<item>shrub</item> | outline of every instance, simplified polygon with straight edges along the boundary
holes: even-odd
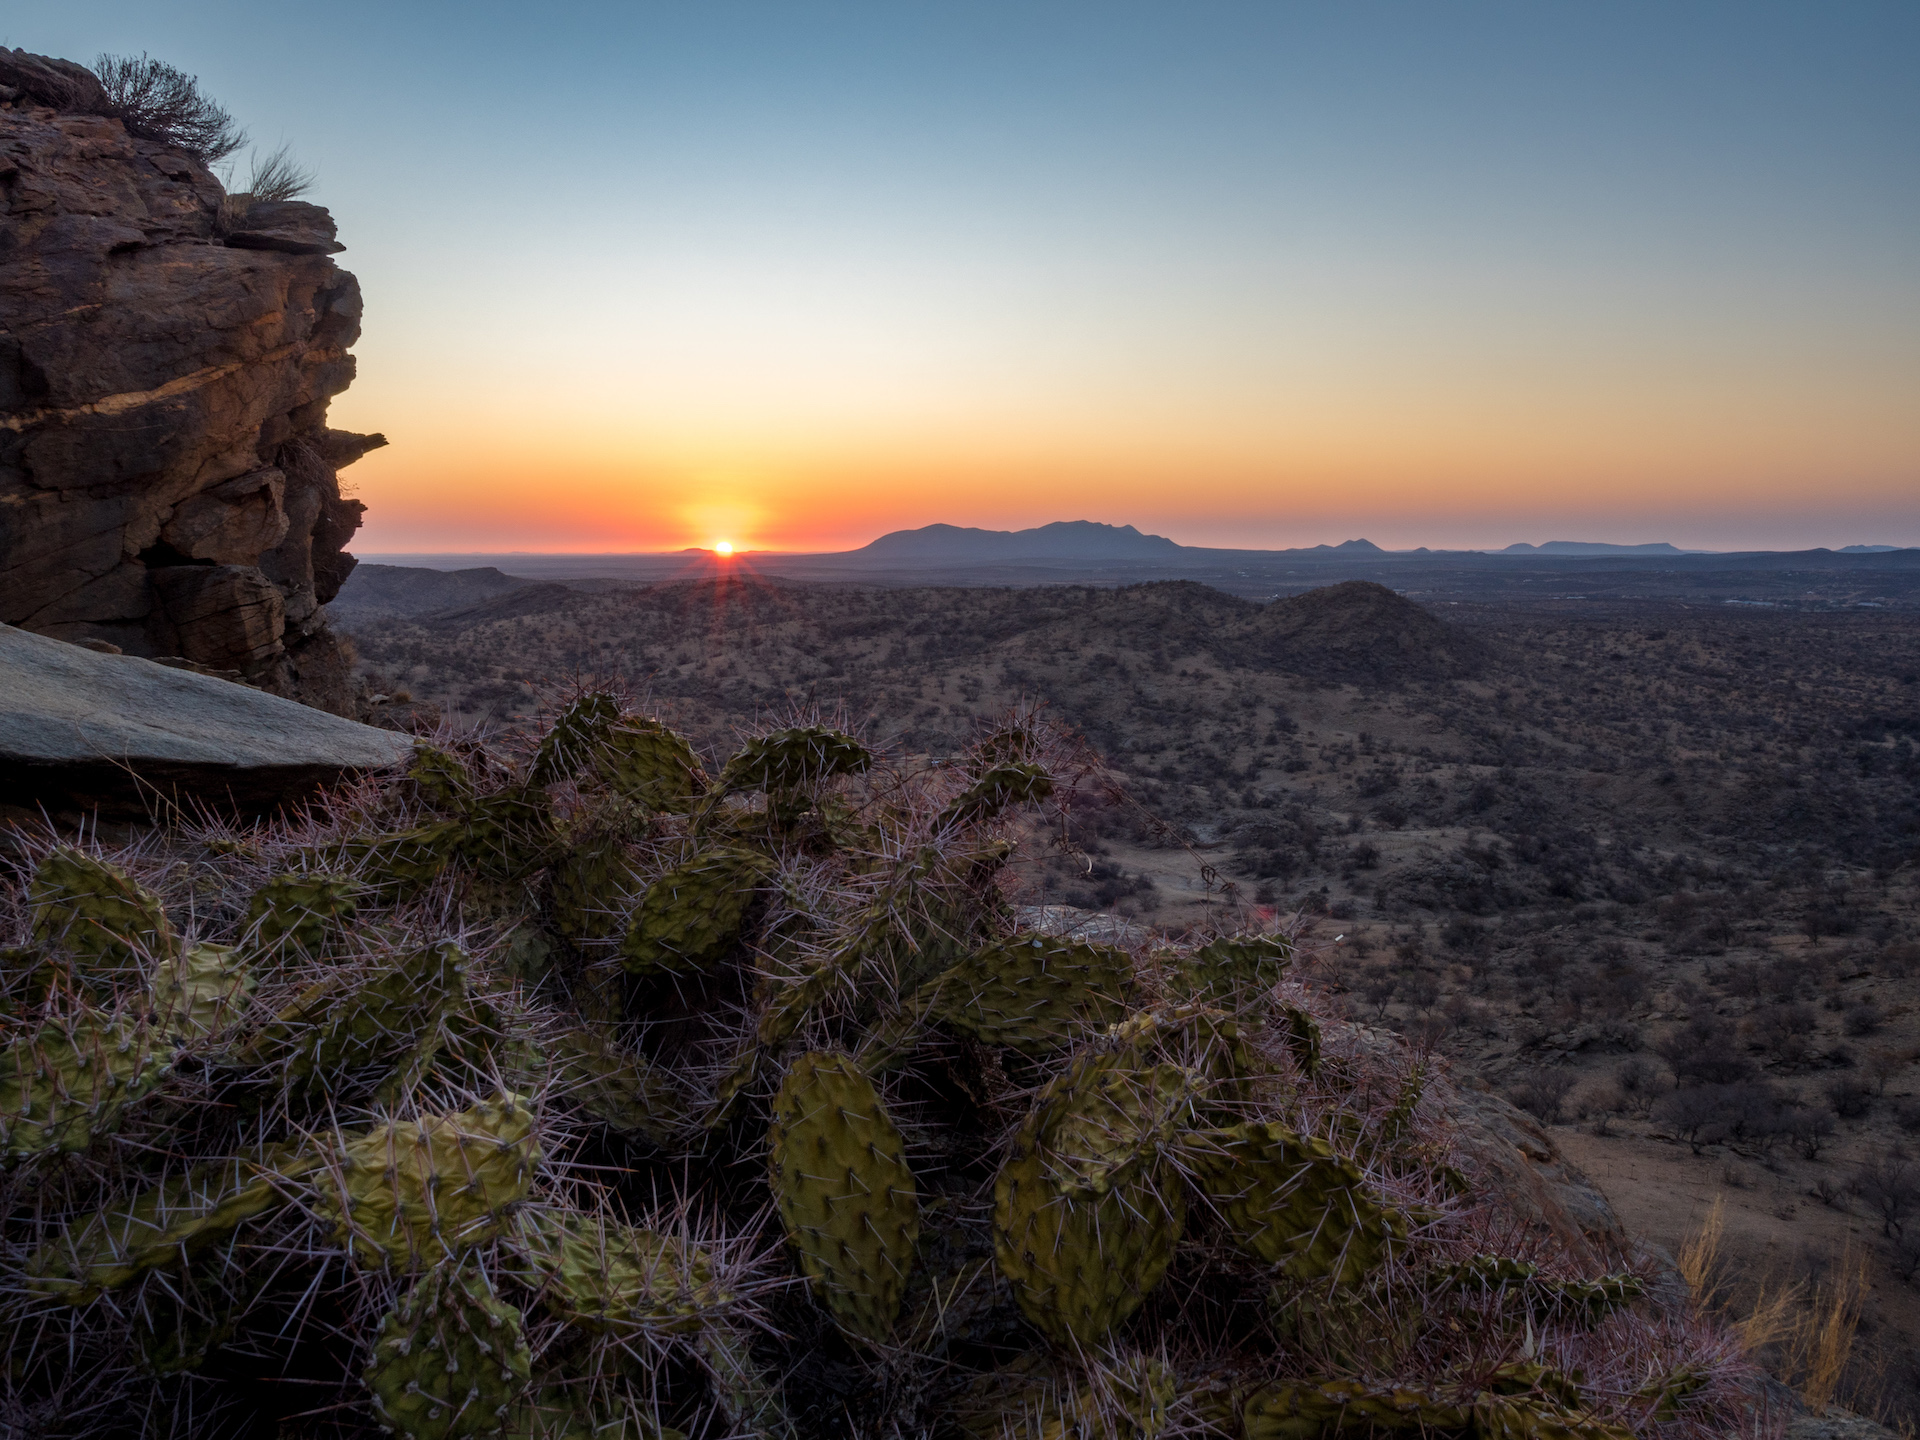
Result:
[[[110,114],[121,121],[130,135],[175,146],[211,166],[244,148],[247,137],[227,112],[199,91],[197,78],[144,54],[137,58],[102,54],[93,67],[107,93]]]
[[[1852,1005],[1845,1010],[1842,1020],[1843,1033],[1850,1037],[1864,1037],[1878,1033],[1884,1022],[1884,1014],[1876,1004],[1868,1001]]]
[[[1826,1092],[1833,1108],[1842,1119],[1861,1119],[1870,1113],[1874,1096],[1870,1085],[1851,1077],[1843,1077],[1829,1083]]]
[[[1534,1071],[1515,1085],[1509,1093],[1514,1103],[1546,1124],[1561,1124],[1565,1102],[1577,1082],[1572,1072],[1561,1070]]]
[[[1851,1191],[1882,1221],[1883,1235],[1890,1238],[1903,1233],[1906,1222],[1920,1203],[1920,1173],[1909,1156],[1902,1150],[1896,1148],[1878,1153],[1860,1166],[1852,1182]]]

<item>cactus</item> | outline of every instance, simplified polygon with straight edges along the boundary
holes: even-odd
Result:
[[[885,1339],[900,1309],[919,1231],[919,1201],[913,1178],[904,1158],[904,1142],[869,1079],[847,1056],[810,1053],[793,1062],[775,1099],[770,1134],[770,1170],[776,1205],[801,1265],[835,1319],[852,1334],[877,1342]]]
[[[313,1171],[322,1162],[310,1146],[278,1145],[199,1166],[73,1223],[29,1258],[25,1271],[32,1286],[76,1306],[85,1305],[102,1294],[126,1285],[142,1273],[190,1258],[200,1249],[227,1236],[247,1220],[270,1211],[285,1201],[284,1189]]]
[[[383,1320],[364,1379],[378,1417],[392,1432],[409,1440],[452,1440],[456,1437],[502,1435],[531,1381],[531,1357],[524,1338],[522,1312],[493,1294],[477,1267],[445,1262],[421,1276]]]
[[[607,730],[592,754],[592,770],[598,781],[618,796],[654,811],[681,812],[706,788],[706,776],[686,739],[660,723],[639,717],[627,717]]]
[[[238,949],[200,943],[161,963],[153,984],[154,1024],[164,1033],[185,1041],[204,1040],[238,1021],[257,981]]]
[[[576,777],[591,762],[607,734],[621,719],[619,706],[612,696],[599,692],[589,692],[581,695],[563,709],[541,741],[528,773],[528,784],[543,787]]]
[[[333,1090],[343,1082],[389,1072],[429,1029],[437,1025],[464,993],[467,955],[456,943],[444,942],[415,951],[357,984],[348,972],[337,972],[307,989],[273,1020],[249,1037],[235,1059],[242,1068],[276,1072],[289,1087]]]
[[[406,777],[370,779],[244,838],[166,831],[143,843],[138,867],[43,843],[41,871],[0,901],[17,926],[0,1024],[0,1411],[100,1434],[169,1433],[233,1440],[273,1421],[235,1402],[264,1363],[331,1433],[609,1440],[953,1434],[957,1440],[1154,1440],[1434,1432],[1483,1440],[1621,1440],[1623,1427],[1707,1434],[1746,1427],[1730,1342],[1671,1298],[1541,1246],[1466,1175],[1413,1065],[1384,1038],[1354,1045],[1312,986],[1283,987],[1290,942],[1237,935],[1152,954],[1023,933],[1000,876],[1014,844],[998,827],[1051,792],[1054,743],[1023,719],[948,767],[890,770],[885,785],[854,782],[876,762],[856,739],[804,722],[752,741],[707,783],[690,746],[663,726],[587,693],[530,756],[420,747]],[[1497,1258],[1472,1253],[1495,1233],[1528,1247]],[[191,944],[174,937],[167,916],[193,916]]]
[[[356,910],[361,886],[348,877],[294,872],[275,876],[255,891],[246,913],[246,928],[262,948],[277,955],[287,948],[308,956],[319,956],[331,930],[349,920]]]
[[[48,1019],[31,1032],[13,1039],[0,1054],[0,1158],[9,1163],[44,1152],[77,1152],[118,1128],[125,1110],[156,1088],[166,1076],[168,1066],[145,1019],[84,1008],[74,1014]]]
[[[587,1332],[627,1337],[689,1333],[698,1329],[728,1304],[729,1298],[714,1282],[711,1257],[671,1236],[555,1211],[526,1211],[518,1219],[510,1238],[514,1251],[529,1268],[529,1285],[556,1317]]]
[[[998,817],[1012,807],[1037,803],[1052,795],[1053,778],[1038,765],[1021,762],[1006,762],[994,766],[945,807],[936,823],[943,827],[973,825]]]
[[[656,880],[647,890],[620,947],[629,970],[635,973],[674,972],[698,969],[718,959],[738,938],[770,866],[766,858],[743,848],[725,845],[708,848]]]
[[[1185,1199],[1158,1157],[1143,1158],[1089,1199],[1063,1193],[1058,1176],[1074,1177],[1073,1156],[1054,1150],[1055,1135],[1076,1136],[1075,1113],[1098,1103],[1103,1082],[1124,1066],[1125,1052],[1083,1052],[1062,1076],[1049,1084],[1015,1138],[1013,1152],[995,1180],[994,1247],[999,1267],[1014,1287],[1017,1303],[1033,1324],[1057,1341],[1094,1345],[1139,1307],[1164,1276],[1185,1223]]]
[[[826,726],[809,725],[777,730],[750,741],[723,769],[714,789],[719,795],[746,792],[788,793],[842,775],[860,774],[872,764],[871,751],[850,736]]]
[[[1329,1276],[1351,1286],[1382,1262],[1406,1233],[1405,1220],[1373,1201],[1357,1168],[1336,1156],[1324,1141],[1292,1133],[1273,1123],[1244,1123],[1224,1129],[1194,1132],[1183,1139],[1179,1158],[1239,1243],[1264,1261],[1283,1265],[1299,1280]]]
[[[137,970],[145,957],[170,955],[175,945],[174,933],[159,899],[118,866],[64,844],[51,850],[37,866],[28,893],[33,943],[43,949],[57,947],[80,962],[82,979],[98,972]]]
[[[331,1175],[320,1186],[319,1209],[334,1221],[339,1237],[368,1263],[435,1261],[497,1237],[508,1223],[507,1210],[526,1198],[541,1155],[531,1111],[522,1098],[504,1091],[494,1099],[452,1115],[429,1115],[417,1121],[387,1123],[345,1142],[331,1163]]]
[[[1125,1012],[1121,1001],[1131,982],[1131,961],[1125,952],[1111,948],[1026,934],[1016,941],[996,943],[975,952],[927,984],[920,999],[922,1012],[988,1044],[1009,1046],[1032,1055],[1070,1044],[1077,1029],[1113,1024]]]

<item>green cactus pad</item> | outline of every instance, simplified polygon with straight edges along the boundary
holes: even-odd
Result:
[[[885,1339],[901,1306],[919,1229],[919,1203],[913,1177],[904,1157],[904,1142],[869,1079],[848,1057],[810,1052],[794,1062],[775,1097],[770,1132],[770,1170],[776,1205],[801,1265],[830,1312],[848,1332],[876,1342]]]
[[[687,1101],[645,1056],[620,1046],[599,1027],[583,1026],[561,1033],[543,1048],[560,1091],[573,1097],[587,1113],[614,1129],[639,1133],[661,1146],[670,1144],[687,1115]]]
[[[1196,1132],[1181,1139],[1179,1161],[1240,1244],[1267,1263],[1285,1263],[1288,1273],[1301,1280],[1332,1276],[1344,1285],[1356,1282],[1385,1259],[1393,1245],[1405,1239],[1405,1221],[1373,1199],[1359,1171],[1319,1139],[1303,1136],[1271,1123],[1245,1123],[1227,1128]]]
[[[1130,957],[1118,948],[1078,943],[1035,935],[1024,935],[980,949],[922,987],[930,1016],[988,1044],[1009,1046],[1029,1054],[1041,1054],[1072,1042],[1076,1028],[1110,1026],[1125,1013],[1123,998],[1133,977]]]
[[[360,980],[340,972],[314,985],[247,1040],[235,1058],[240,1065],[258,1070],[277,1067],[284,1082],[296,1088],[316,1088],[331,1093],[367,1074],[390,1071],[463,997],[467,957],[460,947],[449,940],[404,955],[398,963]]]
[[[1276,935],[1221,937],[1194,951],[1183,965],[1187,986],[1194,995],[1228,1000],[1266,993],[1282,978],[1294,955],[1294,943]]]
[[[602,831],[584,837],[554,866],[549,879],[549,912],[554,932],[570,941],[605,939],[625,927],[630,906],[629,892],[639,888],[638,876],[623,839],[617,832]]]
[[[749,741],[725,766],[715,786],[716,793],[766,792],[777,793],[788,792],[842,775],[863,773],[872,764],[872,753],[852,737],[826,726],[810,725],[777,730]]]
[[[200,943],[161,963],[153,983],[154,1024],[162,1032],[183,1041],[204,1040],[241,1018],[257,981],[241,953],[236,948]]]
[[[1321,1063],[1321,1036],[1319,1024],[1305,1011],[1293,1006],[1279,1006],[1278,1011],[1278,1024],[1284,1040],[1302,1074],[1310,1079],[1318,1075]]]
[[[407,768],[406,775],[420,799],[434,809],[444,813],[458,813],[471,803],[477,792],[476,780],[465,763],[447,750],[422,742],[416,744],[414,755]]]
[[[591,764],[596,779],[614,793],[654,811],[681,812],[706,788],[706,777],[687,739],[655,720],[629,716],[607,730],[593,752]]]
[[[445,819],[392,833],[356,836],[313,853],[309,858],[323,866],[350,866],[359,880],[388,899],[409,899],[426,889],[456,860],[464,829],[459,819]]]
[[[7,1164],[44,1152],[77,1152],[119,1127],[124,1111],[160,1084],[168,1068],[147,1021],[84,1009],[75,1014],[49,1019],[0,1050],[0,1155]]]
[[[996,818],[1015,806],[1035,803],[1048,797],[1054,789],[1051,776],[1041,767],[1030,763],[1008,762],[995,765],[943,809],[936,823],[941,828],[972,825]]]
[[[684,972],[703,968],[723,955],[739,937],[771,865],[765,857],[735,846],[713,846],[663,875],[649,887],[634,915],[621,949],[627,968],[634,973]]]
[[[320,1162],[314,1149],[290,1144],[263,1148],[193,1167],[183,1175],[125,1198],[73,1224],[29,1258],[26,1269],[31,1286],[76,1306],[87,1304],[104,1292],[124,1286],[140,1274],[190,1257],[209,1243],[229,1235],[245,1221],[283,1204],[283,1188],[313,1171]]]
[[[709,1255],[669,1235],[558,1211],[522,1212],[509,1236],[513,1251],[530,1267],[527,1282],[556,1317],[587,1332],[629,1337],[693,1332],[731,1299],[715,1285]]]
[[[1200,1078],[1176,1065],[1160,1064],[1140,1070],[1118,1067],[1097,1069],[1052,1119],[1045,1150],[1050,1179],[1061,1195],[1074,1199],[1097,1198],[1153,1169],[1174,1138],[1192,1123]]]
[[[524,1339],[522,1314],[493,1293],[475,1267],[444,1264],[422,1275],[383,1320],[364,1379],[381,1424],[406,1440],[453,1440],[457,1437],[501,1435],[530,1385],[531,1358]]]
[[[531,1110],[520,1097],[506,1093],[459,1113],[382,1125],[343,1144],[332,1174],[321,1186],[320,1211],[334,1219],[342,1238],[368,1263],[432,1261],[495,1238],[507,1224],[507,1209],[525,1199],[541,1155]]]
[[[577,697],[560,714],[542,740],[528,773],[529,784],[542,787],[576,777],[589,765],[607,733],[621,718],[618,703],[604,692],[588,692]]]
[[[1471,1429],[1475,1440],[1634,1440],[1633,1431],[1623,1426],[1607,1424],[1582,1411],[1565,1408],[1544,1400],[1484,1394],[1471,1407]]]
[[[135,969],[146,956],[162,957],[171,954],[177,942],[159,898],[132,879],[118,866],[66,845],[49,852],[36,868],[27,892],[33,944],[45,948],[57,947],[80,961],[82,972]]]
[[[250,901],[245,924],[262,948],[274,952],[289,947],[311,957],[320,955],[330,932],[344,925],[355,912],[362,887],[349,877],[318,873],[311,874],[294,872],[274,876],[256,891]]]
[[[1163,1161],[1145,1158],[1110,1180],[1104,1192],[1086,1199],[1087,1186],[1070,1177],[1080,1197],[1062,1192],[1060,1176],[1076,1177],[1072,1157],[1054,1151],[1056,1133],[1071,1129],[1074,1113],[1111,1073],[1128,1067],[1130,1052],[1124,1044],[1114,1050],[1082,1052],[1063,1074],[1044,1087],[1033,1111],[1016,1134],[1012,1151],[995,1181],[994,1240],[996,1259],[1027,1319],[1056,1341],[1093,1345],[1136,1310],[1163,1278],[1185,1224],[1185,1200]]]
[[[516,880],[548,862],[556,836],[550,800],[534,786],[515,786],[472,802],[462,815],[455,844],[455,855],[483,876],[498,880]]]

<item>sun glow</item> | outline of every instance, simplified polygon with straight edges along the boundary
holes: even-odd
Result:
[[[733,544],[725,539],[715,543],[714,548],[715,554],[723,558],[731,556],[734,550]]]

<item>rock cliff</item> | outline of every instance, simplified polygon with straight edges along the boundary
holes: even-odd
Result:
[[[335,264],[335,226],[324,208],[298,202],[256,203],[228,194],[203,163],[165,144],[128,135],[90,71],[0,47],[0,622],[70,640],[108,642],[135,656],[175,656],[243,675],[266,690],[341,713],[350,712],[348,656],[326,626],[324,607],[355,563],[344,551],[365,507],[342,496],[336,472],[385,440],[328,428],[328,401],[351,383],[362,306],[356,279]]]

